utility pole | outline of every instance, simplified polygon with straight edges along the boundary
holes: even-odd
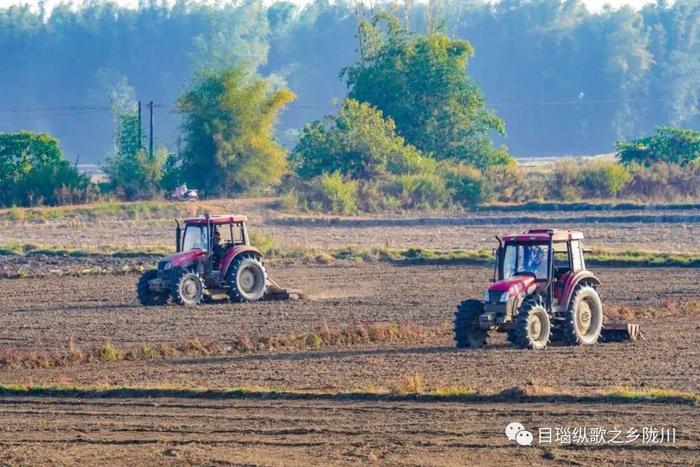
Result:
[[[153,101],[149,101],[149,115],[150,119],[149,136],[149,156],[152,161],[153,158],[153,133],[154,115],[153,113],[154,105]]]
[[[137,108],[138,116],[138,138],[139,146],[138,144],[139,149],[143,149],[142,138],[142,111],[141,102],[139,99]]]

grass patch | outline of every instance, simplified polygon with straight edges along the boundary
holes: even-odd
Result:
[[[40,368],[56,367],[98,362],[107,363],[125,360],[145,360],[200,356],[207,357],[265,351],[315,350],[331,347],[345,347],[357,345],[408,342],[420,342],[438,336],[448,336],[451,332],[451,326],[447,323],[440,325],[420,325],[413,323],[380,322],[376,323],[361,323],[331,328],[325,324],[319,326],[314,332],[298,332],[274,336],[255,336],[241,335],[226,343],[215,340],[208,340],[193,338],[178,344],[165,343],[157,344],[145,344],[129,348],[119,348],[110,341],[106,341],[98,346],[86,349],[79,348],[73,339],[69,339],[64,350],[51,353],[10,349],[0,352],[0,367],[33,369]]]
[[[700,209],[700,204],[696,203],[659,204],[651,203],[619,202],[610,202],[606,201],[592,202],[557,202],[534,201],[523,203],[488,203],[478,206],[475,210],[485,212],[518,212],[522,211],[539,212],[566,211],[566,212],[583,211],[614,211],[637,210],[689,210]]]
[[[362,400],[395,401],[455,402],[491,403],[495,402],[510,403],[535,403],[539,402],[580,403],[615,403],[619,404],[640,403],[674,404],[696,406],[700,405],[700,394],[695,392],[681,391],[659,388],[648,389],[618,388],[606,388],[587,393],[581,393],[559,390],[547,395],[527,394],[526,390],[520,387],[507,389],[497,392],[479,392],[467,387],[455,386],[439,387],[413,392],[396,393],[389,388],[377,386],[349,391],[341,391],[303,390],[291,388],[280,388],[256,386],[247,386],[218,389],[196,388],[172,386],[149,386],[143,387],[109,386],[45,385],[0,384],[0,396],[76,397],[81,398],[99,397],[106,398],[168,398],[175,397],[197,399],[230,399],[234,398],[277,399]]]
[[[86,249],[74,248],[57,245],[48,245],[24,244],[19,241],[12,241],[0,245],[0,255],[21,255],[23,256],[30,255],[63,256],[76,257],[103,256],[112,257],[125,258],[147,256],[163,256],[173,253],[173,249],[168,247],[155,246],[137,247],[130,247],[116,246],[105,248]]]

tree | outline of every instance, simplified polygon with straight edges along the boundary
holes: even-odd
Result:
[[[658,162],[663,162],[680,165],[685,165],[695,162],[700,162],[700,133],[687,129],[659,127],[653,135],[628,142],[616,142],[617,154],[623,164],[639,163],[648,166]]]
[[[152,157],[147,151],[143,149],[139,138],[140,132],[138,115],[133,112],[115,111],[115,141],[116,153],[106,159],[105,172],[109,178],[109,188],[123,198],[129,200],[149,198],[159,191],[166,154],[163,150],[157,150]]]
[[[325,173],[337,172],[352,179],[367,180],[385,176],[389,173],[399,174],[409,172],[418,165],[428,163],[427,159],[415,148],[405,142],[403,138],[397,135],[393,120],[384,118],[382,112],[365,103],[348,98],[343,103],[336,116],[327,116],[322,120],[306,125],[300,140],[292,152],[290,159],[296,172],[304,178],[312,178]]]
[[[80,192],[84,193],[89,184],[89,180],[77,172],[76,168],[65,161],[58,140],[46,134],[24,131],[16,133],[0,133],[0,205],[6,206],[19,205],[58,204],[60,191],[76,194],[81,197]]]
[[[469,163],[480,168],[507,163],[509,158],[504,148],[495,149],[488,136],[491,131],[504,134],[505,128],[503,121],[484,105],[484,99],[479,87],[467,76],[467,62],[474,52],[471,44],[464,40],[454,40],[440,33],[430,33],[423,35],[412,35],[402,28],[397,18],[383,13],[376,16],[371,23],[365,21],[360,24],[359,33],[361,48],[359,62],[342,70],[341,74],[350,90],[349,97],[376,107],[395,122],[398,133],[418,149],[437,158]],[[386,30],[379,29],[382,24]]]
[[[278,114],[296,96],[287,89],[272,91],[267,81],[256,77],[238,65],[223,71],[211,71],[202,73],[196,80],[193,86],[182,94],[177,103],[177,108],[183,115],[182,127],[185,134],[185,146],[181,155],[182,172],[187,182],[208,194],[229,195],[254,190],[262,190],[278,184],[286,169],[286,150],[275,141],[272,133]]]

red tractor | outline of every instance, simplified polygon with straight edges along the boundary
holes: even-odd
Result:
[[[620,340],[618,334],[630,334],[633,325],[613,325],[605,330],[603,324],[603,307],[597,289],[600,283],[593,273],[586,269],[581,241],[584,235],[580,232],[545,229],[534,229],[520,234],[506,235],[501,239],[496,237],[499,243],[497,250],[493,284],[489,287],[483,300],[466,300],[459,305],[454,318],[454,338],[458,348],[477,348],[485,345],[489,331],[507,332],[509,341],[520,348],[541,349],[552,341],[570,345],[590,345],[596,343],[604,331],[610,331],[609,340]]]
[[[266,295],[268,280],[261,252],[250,244],[246,216],[235,215],[207,216],[185,219],[184,230],[176,220],[176,253],[168,256],[159,261],[156,269],[146,271],[139,279],[137,289],[139,301],[145,306],[164,305],[170,299],[180,305],[192,305],[210,300],[218,295],[227,296],[233,302],[250,302],[260,300]]]

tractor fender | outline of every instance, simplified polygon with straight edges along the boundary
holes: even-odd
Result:
[[[224,257],[221,262],[221,276],[225,277],[228,272],[230,265],[237,256],[243,253],[253,253],[257,258],[262,258],[262,254],[259,250],[254,247],[246,245],[239,245],[234,247],[227,251]]]
[[[570,276],[567,281],[559,303],[564,307],[568,307],[571,298],[576,287],[579,283],[584,282],[596,285],[600,285],[600,281],[592,272],[583,270],[571,275]]]

